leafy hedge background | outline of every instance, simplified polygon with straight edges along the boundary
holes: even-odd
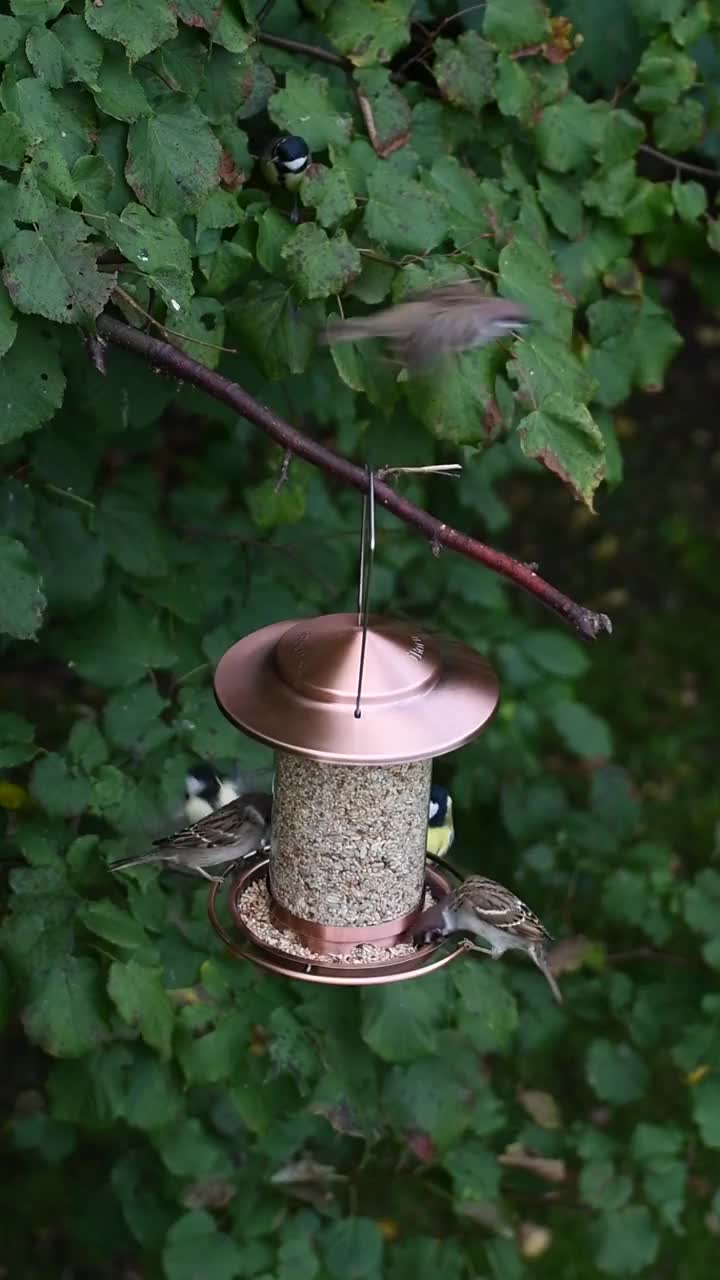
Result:
[[[280,1],[263,7],[215,0],[12,0],[0,17],[0,252],[0,439],[6,476],[0,499],[0,819],[8,875],[0,931],[0,1025],[4,1025],[3,1276],[191,1280],[413,1280],[714,1274],[719,1232],[720,1064],[718,794],[710,746],[718,637],[711,537],[718,527],[703,479],[718,469],[710,430],[716,392],[697,390],[718,333],[694,317],[717,297],[720,226],[715,209],[720,11],[716,0],[493,0],[465,7],[405,0]],[[352,607],[359,500],[295,460],[280,485],[282,453],[232,413],[120,351],[107,350],[103,377],[86,342],[105,307],[223,371],[305,430],[374,465],[462,460],[461,481],[403,481],[403,489],[445,519],[540,565],[562,587],[615,615],[616,633],[590,649],[479,567],[450,554],[434,559],[422,539],[380,513],[374,604],[438,623],[489,655],[502,676],[502,710],[486,737],[437,767],[456,799],[456,862],[511,882],[561,938],[565,1007],[558,1011],[531,965],[466,963],[418,982],[351,993],[283,983],[227,958],[206,924],[206,888],[144,869],[114,880],[105,862],[141,848],[179,804],[186,767],[198,757],[251,769],[268,758],[221,720],[210,694],[213,663],[240,634],[279,618]],[[326,315],[376,307],[430,282],[480,275],[529,306],[538,320],[525,341],[468,354],[429,382],[404,382],[368,347],[317,348]],[[253,157],[278,128],[304,134],[317,161],[302,186],[303,223],[291,226],[283,196],[263,190]],[[665,411],[628,396],[658,389],[682,341],[667,305],[683,319],[690,350]],[[272,37],[315,45],[315,55],[278,47]]]

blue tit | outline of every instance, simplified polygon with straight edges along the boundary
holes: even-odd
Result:
[[[447,790],[439,784],[433,784],[431,788],[429,807],[429,823],[427,833],[427,852],[437,857],[442,858],[447,854],[453,843],[454,837],[453,810],[452,799]]]
[[[265,149],[261,158],[261,170],[269,185],[280,186],[291,192],[296,192],[312,160],[311,152],[305,140],[297,135],[283,135],[272,140]],[[289,217],[293,223],[299,222],[299,211],[296,199]]]

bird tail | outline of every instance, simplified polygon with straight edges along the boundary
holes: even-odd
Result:
[[[563,1004],[563,998],[557,982],[550,970],[544,948],[536,947],[530,948],[530,954],[536,965],[542,973],[549,985],[554,998],[558,1004]]]
[[[345,342],[352,342],[378,336],[376,321],[377,317],[357,317],[359,318],[344,319],[330,322],[325,329],[324,333],[320,335],[320,341],[326,345],[334,345]]]
[[[114,872],[122,870],[133,866],[151,862],[157,860],[157,854],[150,853],[128,859],[124,859],[108,864],[109,869]]]

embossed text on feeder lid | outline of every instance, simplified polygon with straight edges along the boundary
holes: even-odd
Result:
[[[379,616],[370,617],[359,718],[355,714],[362,631],[354,612],[274,623],[241,639],[224,654],[215,673],[215,693],[221,709],[238,727],[271,746],[330,763],[383,765],[427,758],[449,752],[474,738],[492,717],[500,695],[497,678],[489,663],[469,647],[411,624]]]

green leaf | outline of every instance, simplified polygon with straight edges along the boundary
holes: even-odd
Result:
[[[459,37],[456,42],[439,38],[434,42],[435,57],[433,73],[443,98],[453,106],[469,111],[472,115],[479,116],[483,108],[495,99],[495,56],[492,48],[475,31],[468,31]]]
[[[84,213],[101,213],[107,209],[107,198],[112,190],[114,182],[113,172],[105,160],[99,155],[81,157],[72,168],[71,179],[80,199]]]
[[[673,202],[677,213],[681,220],[688,223],[693,223],[704,214],[707,208],[707,195],[705,189],[700,183],[693,181],[683,182],[676,178],[671,187]]]
[[[474,1090],[470,1090],[465,1082],[456,1077],[453,1064],[439,1056],[423,1058],[406,1068],[394,1067],[386,1078],[383,1094],[383,1107],[392,1127],[401,1131],[426,1135],[438,1147],[445,1148],[456,1142],[464,1131],[473,1125],[474,1117],[469,1103]],[[481,1086],[477,1093],[482,1094]]]
[[[191,300],[189,308],[174,317],[172,309],[168,314],[172,318],[170,322],[175,333],[184,336],[176,340],[178,345],[200,363],[209,368],[216,368],[220,361],[225,337],[225,309],[221,302],[214,298],[196,297]]]
[[[603,135],[607,108],[604,103],[590,104],[573,93],[569,93],[558,102],[546,106],[534,132],[534,140],[542,163],[549,169],[562,173],[578,170],[589,164],[593,154],[601,143]]]
[[[611,735],[607,722],[594,714],[580,703],[567,701],[556,703],[551,710],[551,719],[557,731],[568,749],[582,758],[595,760],[604,759],[612,755],[613,748]]]
[[[645,48],[635,74],[635,78],[640,86],[635,98],[636,107],[641,111],[660,114],[676,104],[684,93],[694,85],[698,70],[696,62],[677,47],[668,35],[662,35]]]
[[[389,72],[380,66],[357,71],[354,76],[355,82],[369,103],[375,128],[376,139],[375,144],[379,154],[386,156],[397,150],[408,142],[410,136],[411,110],[407,99],[397,86],[391,81]]]
[[[158,3],[154,0],[116,0],[98,7],[93,0],[86,0],[84,13],[87,25],[105,40],[118,42],[124,47],[131,62],[135,62],[177,34],[177,23],[173,6]]]
[[[90,790],[86,781],[72,772],[63,756],[56,753],[47,753],[35,762],[31,776],[30,791],[37,803],[52,817],[69,817],[81,813],[89,804]]]
[[[342,5],[331,4],[324,17],[324,31],[330,42],[356,66],[363,67],[389,62],[395,54],[407,44],[409,39],[409,16],[413,6],[413,0],[343,0]]]
[[[50,969],[44,974],[37,991],[22,1013],[23,1024],[30,1040],[52,1057],[78,1058],[92,1051],[109,1034],[103,1016],[103,1005],[99,969],[91,959],[67,955],[58,957]]]
[[[701,1139],[705,1147],[715,1150],[720,1150],[720,1079],[714,1075],[701,1081],[692,1089],[692,1110],[693,1118],[699,1130]]]
[[[133,958],[126,962],[116,961],[111,964],[108,979],[108,993],[124,1021],[139,1030],[142,1037],[149,1046],[157,1050],[161,1057],[166,1060],[170,1057],[173,1026],[173,1010],[162,983],[162,969],[143,966]]]
[[[162,1262],[167,1280],[199,1280],[199,1277],[211,1276],[213,1280],[234,1280],[242,1274],[243,1253],[239,1245],[229,1236],[217,1230],[213,1217],[203,1209],[185,1214],[170,1227],[162,1253]]]
[[[31,557],[23,544],[15,539],[0,534],[0,631],[19,639],[29,639],[35,636],[41,625],[46,602],[42,580]]]
[[[562,180],[541,171],[538,175],[538,194],[541,203],[559,231],[570,239],[576,239],[581,233],[583,225],[583,209],[579,193]]]
[[[268,103],[268,112],[272,121],[283,131],[296,132],[301,122],[301,132],[313,152],[324,150],[330,146],[342,148],[349,140],[352,129],[352,121],[350,117],[339,112],[332,102],[328,81],[320,75],[287,70],[284,87],[273,94]]]
[[[441,361],[426,377],[413,378],[404,385],[404,391],[416,417],[425,424],[433,434],[452,443],[481,445],[492,439],[503,425],[502,415],[494,395],[496,376],[501,366],[502,356],[497,347],[487,347]]]
[[[67,209],[57,209],[41,221],[37,229],[20,231],[4,245],[5,264],[3,277],[11,297],[20,311],[35,313],[62,323],[84,323],[96,317],[109,299],[115,283],[112,274],[98,272],[96,265],[96,250],[85,242],[91,231],[79,215]]]
[[[356,202],[346,172],[340,168],[329,169],[321,165],[313,165],[301,184],[300,195],[303,205],[315,209],[318,223],[323,227],[329,228],[335,225],[356,208]]]
[[[617,1211],[627,1203],[632,1193],[633,1187],[632,1179],[624,1174],[618,1174],[612,1161],[608,1159],[596,1159],[584,1165],[578,1181],[578,1189],[582,1201],[593,1208],[611,1212]]]
[[[193,293],[191,256],[188,242],[170,217],[156,217],[140,205],[130,203],[119,217],[108,217],[106,227],[108,236],[128,259],[148,280],[152,288],[160,294],[172,313],[176,314],[188,306]]]
[[[518,231],[500,253],[499,260],[500,292],[518,302],[526,304],[532,320],[537,322],[522,347],[530,346],[531,351],[543,352],[545,340],[567,343],[572,330],[572,314],[573,300],[569,298],[557,276],[556,267],[547,248],[522,231]],[[577,361],[567,351],[564,355],[565,366],[571,361],[577,366]],[[535,396],[541,396],[545,393],[536,387]],[[558,386],[558,390],[569,392],[568,386]]]
[[[140,577],[162,577],[167,574],[168,568],[164,539],[157,523],[138,495],[117,488],[108,491],[103,497],[94,514],[93,521],[97,533],[106,547],[108,553],[127,573]]]
[[[110,741],[123,748],[135,748],[155,725],[168,703],[159,694],[153,684],[147,683],[113,695],[106,705],[103,718],[105,730]]]
[[[463,1014],[460,1025],[474,1045],[482,1051],[495,1051],[507,1047],[518,1025],[518,1012],[515,1000],[505,987],[501,973],[469,958],[453,971],[453,982],[460,997]]]
[[[439,244],[447,233],[448,218],[441,200],[437,194],[420,183],[400,176],[392,169],[382,168],[372,173],[368,179],[368,201],[364,218],[365,230],[371,239],[401,253],[419,253],[428,252]]]
[[[649,1210],[643,1206],[630,1206],[602,1218],[595,1231],[596,1247],[595,1262],[600,1269],[608,1274],[623,1277],[636,1274],[652,1264],[656,1257],[659,1245],[659,1237],[653,1226]]]
[[[437,1043],[437,1027],[443,1012],[443,999],[447,984],[435,975],[422,983],[402,984],[366,990],[363,994],[362,1038],[378,1057],[390,1062],[408,1062],[422,1055],[435,1052]]]
[[[383,1240],[376,1223],[368,1219],[359,1217],[351,1217],[334,1222],[325,1227],[320,1237],[320,1248],[328,1273],[337,1280],[364,1280],[368,1277],[375,1278],[382,1274]]]
[[[558,631],[546,629],[527,631],[523,636],[521,642],[523,650],[541,669],[555,675],[570,679],[579,677],[585,673],[590,665],[586,652],[578,642]]]
[[[0,711],[0,768],[9,768],[28,761],[32,759],[36,753],[34,742],[35,731],[33,726],[30,722],[19,716],[10,712]]]
[[[299,227],[280,253],[301,296],[310,300],[327,297],[340,291],[361,273],[361,256],[342,229],[338,231],[331,238],[319,226],[306,222]]]
[[[501,49],[510,51],[527,46],[541,43],[549,37],[551,33],[548,11],[543,0],[487,0],[483,28],[486,38]]]
[[[0,15],[0,63],[8,61],[22,39],[23,33],[23,27],[16,19],[8,15]]]
[[[654,139],[657,147],[664,151],[672,153],[681,153],[692,149],[702,138],[705,127],[705,115],[702,103],[693,98],[685,98],[679,104],[664,111],[657,118],[654,125]]]
[[[154,1134],[154,1143],[166,1167],[174,1176],[199,1178],[230,1173],[232,1168],[227,1155],[218,1141],[209,1134],[200,1121],[193,1117]]]
[[[501,1168],[494,1153],[478,1138],[471,1137],[465,1139],[460,1147],[452,1149],[444,1155],[443,1165],[452,1178],[453,1192],[456,1200],[486,1203],[496,1200],[498,1196]]]
[[[660,389],[668,363],[684,342],[664,309],[646,296],[639,302],[627,299],[604,299],[587,308],[591,345],[588,362],[588,371],[598,382],[597,399],[611,408],[627,397],[633,384],[649,391]]]
[[[60,88],[65,82],[62,46],[54,33],[45,27],[36,26],[29,32],[25,47],[27,57],[37,76],[51,88]]]
[[[105,898],[83,904],[79,914],[82,924],[92,933],[117,947],[132,951],[147,949],[150,941],[145,931],[127,912]]]
[[[133,122],[141,118],[152,114],[152,109],[139,79],[134,76],[132,64],[120,53],[114,54],[111,49],[107,49],[93,91],[96,103],[100,110],[112,118],[127,122]]]
[[[127,180],[141,204],[146,204],[155,214],[173,217],[196,210],[210,191],[218,186],[221,149],[205,118],[196,106],[180,95],[169,95],[158,105],[155,115],[148,119],[142,119],[131,125],[128,140],[128,160],[125,172]]]
[[[89,153],[91,149],[89,134],[94,123],[92,112],[88,113],[83,102],[84,112],[80,111],[80,100],[68,91],[53,94],[42,82],[33,78],[19,80],[9,97],[8,108],[19,117],[18,126],[22,120],[20,137],[24,136],[33,145],[51,140],[70,166],[82,155]]]
[[[81,625],[68,626],[63,633],[62,650],[65,656],[85,678],[105,688],[123,687],[144,678],[150,668],[170,668],[177,662],[177,655],[166,634],[164,625],[155,610],[149,610],[121,593],[94,619],[84,619]]]
[[[518,434],[522,450],[525,455],[538,461],[560,478],[578,501],[582,501],[593,511],[593,494],[604,477],[604,444],[602,435],[587,409],[559,393],[553,393],[541,401],[541,408],[527,415],[518,426]]]
[[[277,281],[255,282],[250,284],[241,298],[229,308],[229,320],[232,328],[243,341],[265,375],[275,379],[285,377],[288,372],[301,373],[305,369],[313,350],[316,332],[324,320],[319,308],[299,307],[288,287]]]
[[[596,1039],[591,1044],[586,1063],[586,1072],[589,1083],[598,1097],[615,1105],[627,1104],[641,1098],[647,1085],[647,1070],[641,1058],[627,1043],[614,1043],[605,1039]]]
[[[83,83],[92,88],[96,83],[99,70],[103,61],[104,50],[102,41],[91,31],[83,18],[72,14],[62,16],[53,26],[52,33],[61,44],[64,74],[66,81]]]

